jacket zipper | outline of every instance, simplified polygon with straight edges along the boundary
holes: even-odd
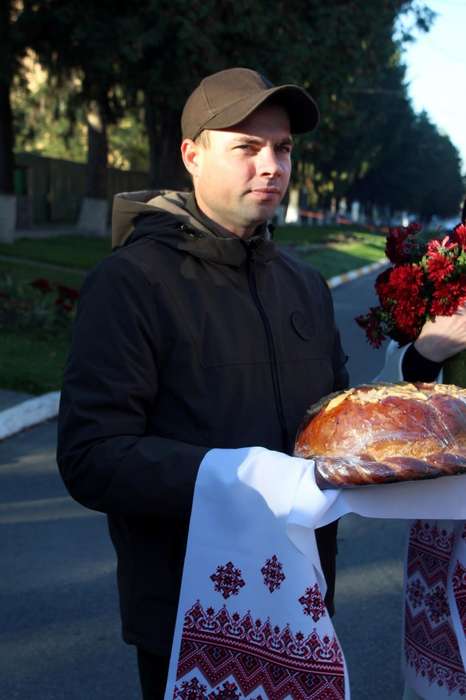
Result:
[[[277,357],[271,325],[269,319],[260,299],[258,292],[255,270],[254,251],[254,242],[249,243],[245,241],[245,245],[247,252],[247,267],[248,281],[251,295],[261,318],[265,331],[270,361],[273,388],[276,408],[281,429],[283,447],[286,453],[290,448],[290,438],[287,427],[285,418],[279,377]]]

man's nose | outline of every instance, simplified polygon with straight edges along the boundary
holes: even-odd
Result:
[[[275,176],[282,172],[283,168],[277,153],[272,147],[262,148],[259,157],[258,169],[260,174]]]

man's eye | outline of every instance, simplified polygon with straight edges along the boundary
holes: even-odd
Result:
[[[278,150],[283,153],[291,153],[292,149],[292,146],[289,144],[284,144],[280,145]]]

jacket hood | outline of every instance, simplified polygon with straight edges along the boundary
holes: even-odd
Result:
[[[135,229],[135,218],[141,215],[163,213],[175,216],[182,223],[208,234],[212,233],[185,208],[190,193],[165,190],[129,192],[117,194],[114,198],[112,216],[112,248],[122,246]]]

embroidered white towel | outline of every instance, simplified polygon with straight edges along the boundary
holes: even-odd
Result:
[[[407,686],[415,690],[418,695],[429,700],[463,700],[466,696],[466,645],[465,641],[466,625],[466,526],[463,521],[441,520],[419,520],[411,523],[405,568],[404,587],[404,612],[402,665]]]
[[[407,688],[414,689],[416,696],[429,700],[464,700],[466,693],[466,523],[456,520],[417,520],[409,524],[409,536],[404,569],[404,616],[402,642],[402,668]],[[392,340],[387,348],[384,368],[375,381],[402,381],[402,361],[408,346],[401,348]],[[442,371],[437,380],[442,381]]]
[[[466,517],[466,502],[458,494],[466,485],[465,476],[436,479],[437,491],[431,488],[432,482],[396,484],[342,491],[320,491],[314,481],[312,461],[294,458],[258,447],[233,450],[210,450],[202,462],[196,483],[179,605],[165,700],[318,700],[348,700],[350,694],[344,657],[323,601],[325,586],[315,542],[314,529],[351,511],[373,517]]]

